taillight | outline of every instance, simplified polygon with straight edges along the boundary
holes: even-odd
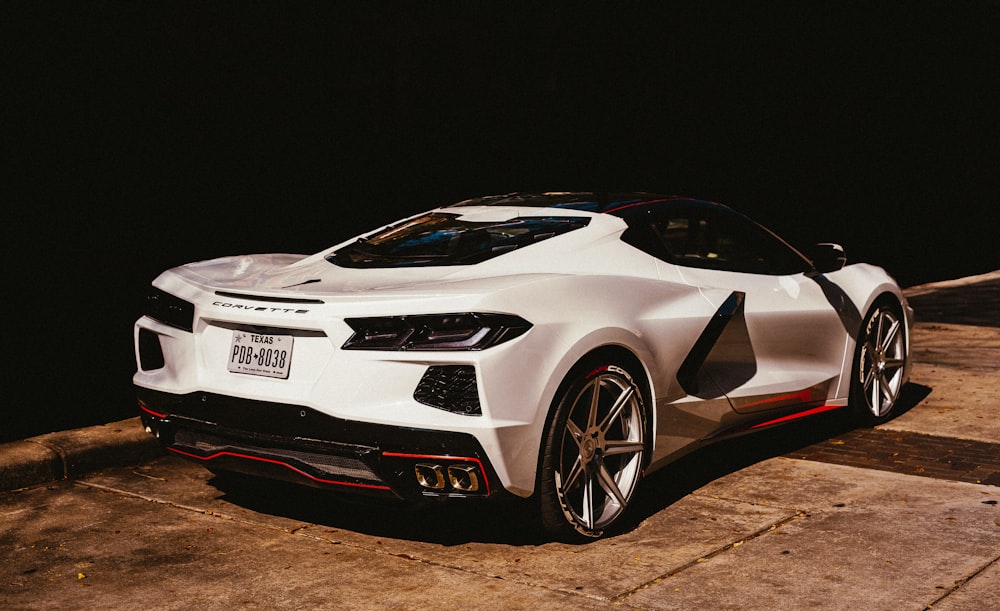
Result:
[[[145,303],[144,314],[163,323],[189,332],[193,331],[194,305],[155,287],[150,287]]]
[[[477,313],[459,313],[455,314],[421,315],[359,318],[351,318],[344,320],[355,332],[344,345],[342,349],[399,351],[410,350],[482,350],[516,338],[529,330],[532,324],[517,316],[505,314]]]

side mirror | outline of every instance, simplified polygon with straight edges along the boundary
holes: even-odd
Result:
[[[837,271],[841,269],[846,265],[847,259],[845,251],[841,245],[833,243],[819,243],[810,248],[809,255],[812,260],[813,267],[820,273],[827,273]]]

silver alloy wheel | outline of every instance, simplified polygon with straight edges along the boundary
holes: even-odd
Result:
[[[587,536],[596,537],[625,510],[639,480],[645,448],[643,406],[640,392],[630,376],[621,368],[610,366],[597,369],[589,374],[573,396],[567,396],[568,413],[559,443],[557,461],[553,472],[555,487],[564,516],[577,531]]]
[[[876,419],[886,416],[895,404],[903,384],[903,379],[906,362],[906,348],[904,332],[900,318],[891,309],[880,307],[869,318],[862,337],[858,361],[857,381],[868,410]]]

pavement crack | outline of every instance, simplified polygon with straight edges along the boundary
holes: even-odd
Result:
[[[174,507],[198,513],[206,513],[206,510],[169,501],[138,493],[91,482],[76,480],[74,484],[128,497],[135,498],[162,505]]]
[[[673,569],[628,591],[610,598],[610,602],[620,603],[637,592],[644,590],[686,570],[692,567],[705,562],[717,556],[744,544],[804,516],[809,514],[800,510],[743,537],[713,550]]]
[[[208,516],[257,527],[262,527],[290,534],[296,534],[295,531],[304,527],[300,527],[293,529],[284,528],[250,520],[215,511],[166,500],[138,493],[91,482],[77,480],[73,484],[100,490],[118,495],[146,501],[152,503]]]
[[[292,534],[335,545],[342,545],[359,551],[374,553],[403,560],[414,562],[427,566],[454,571],[487,579],[494,579],[504,581],[508,583],[590,600],[604,602],[615,602],[606,597],[588,593],[547,586],[543,584],[509,577],[491,572],[482,572],[466,567],[449,563],[425,559],[408,552],[394,552],[389,550],[331,539],[318,534],[307,532],[307,526],[295,530]]]
[[[780,505],[752,500],[743,499],[707,493],[702,491],[695,491],[690,494],[694,496],[706,498],[755,507],[761,507],[786,511],[797,511],[795,507],[787,505]]]
[[[167,481],[167,478],[153,476],[139,472],[136,468],[131,471],[134,475],[141,477],[157,481]]]
[[[966,577],[958,580],[939,597],[925,607],[923,611],[932,611],[934,607],[958,591],[969,582],[1000,561],[1000,556],[997,556]]]

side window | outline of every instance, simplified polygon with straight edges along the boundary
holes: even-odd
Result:
[[[667,254],[665,259],[677,265],[692,267],[759,274],[780,275],[802,272],[809,269],[809,264],[791,248],[767,231],[743,217],[725,210],[694,207],[688,209],[677,209],[651,221],[652,233],[658,237]]]

